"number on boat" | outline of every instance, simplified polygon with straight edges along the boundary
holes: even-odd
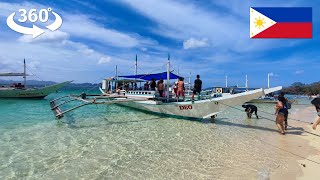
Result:
[[[191,110],[192,109],[192,105],[183,105],[179,106],[180,110]]]

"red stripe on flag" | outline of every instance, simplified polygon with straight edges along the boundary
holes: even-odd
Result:
[[[276,24],[272,26],[258,34],[252,37],[253,38],[312,38],[312,23],[276,23]]]

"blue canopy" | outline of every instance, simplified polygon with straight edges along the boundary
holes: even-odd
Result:
[[[128,78],[131,78],[147,80],[149,81],[153,79],[158,80],[162,79],[165,80],[167,79],[167,72],[161,72],[163,73],[149,74],[145,74],[135,75],[121,76],[118,77]],[[177,75],[170,72],[170,79],[177,79],[181,77]]]

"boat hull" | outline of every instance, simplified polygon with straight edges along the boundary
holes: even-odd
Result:
[[[36,99],[43,98],[50,94],[55,92],[69,82],[64,82],[62,83],[61,83],[45,87],[37,89],[16,89],[0,90],[0,98],[31,98]]]
[[[128,107],[144,111],[151,112],[159,114],[176,116],[192,118],[209,118],[216,115],[220,112],[224,110],[233,106],[240,105],[252,99],[260,97],[263,93],[263,89],[260,89],[252,91],[231,95],[226,97],[222,97],[204,100],[195,101],[179,102],[164,103],[160,101],[155,101],[151,100],[147,101],[137,101],[118,103],[117,104]]]

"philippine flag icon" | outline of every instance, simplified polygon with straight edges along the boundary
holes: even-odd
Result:
[[[250,7],[250,38],[312,38],[312,7]]]

